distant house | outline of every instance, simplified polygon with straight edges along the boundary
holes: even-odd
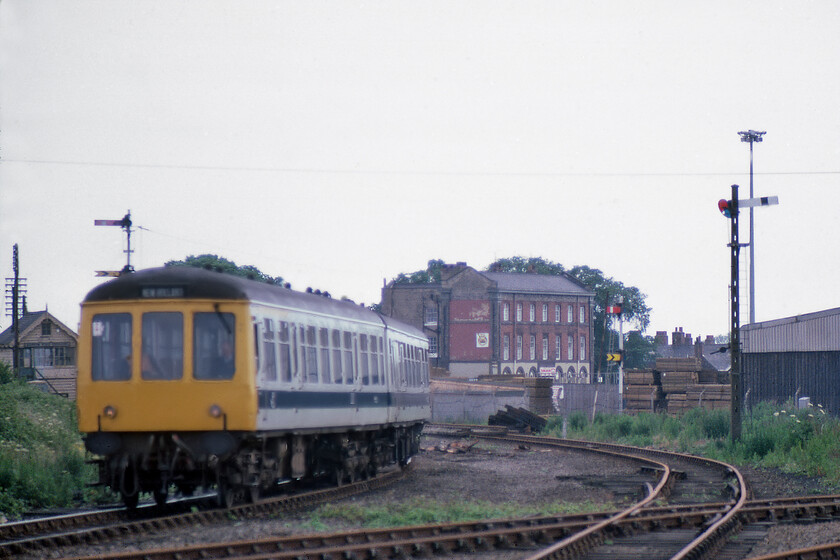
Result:
[[[44,383],[47,390],[75,399],[77,366],[76,355],[78,335],[47,311],[24,312],[19,321],[19,365],[22,374]],[[15,332],[13,324],[0,334],[0,361],[12,366],[14,362],[13,357],[15,341]]]
[[[429,339],[431,366],[447,371],[453,377],[472,378],[484,375],[513,375],[527,377],[551,377],[562,383],[590,383],[593,324],[591,320],[594,294],[570,275],[544,275],[529,273],[480,272],[462,263],[443,266],[440,282],[415,284],[392,282],[383,287],[381,306],[383,314],[397,318],[422,329]]]
[[[731,356],[728,352],[728,343],[716,343],[713,335],[707,335],[703,341],[699,336],[694,340],[691,334],[683,332],[683,328],[679,327],[672,332],[670,345],[668,341],[668,335],[666,331],[657,331],[655,339],[657,358],[680,358],[695,357],[701,360],[702,369],[725,372],[730,369]]]

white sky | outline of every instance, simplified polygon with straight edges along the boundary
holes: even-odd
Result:
[[[755,196],[778,195],[780,206],[756,210],[756,308],[759,321],[840,306],[837,209],[840,205],[840,5],[835,1],[473,1],[302,2],[0,0],[0,275],[12,277],[12,245],[18,243],[30,310],[45,308],[76,329],[79,301],[100,281],[93,271],[122,268],[124,235],[119,228],[93,226],[94,219],[119,219],[130,209],[136,226],[132,264],[143,269],[192,254],[213,253],[285,278],[298,290],[309,286],[369,304],[379,301],[383,279],[424,268],[428,260],[464,261],[480,270],[501,256],[540,256],[567,266],[588,265],[644,292],[653,311],[649,334],[681,326],[695,336],[728,332],[729,231],[716,206],[736,182],[748,197],[749,148],[736,134],[743,129],[767,130],[764,142],[755,146]],[[748,219],[742,219],[742,241],[748,241]]]

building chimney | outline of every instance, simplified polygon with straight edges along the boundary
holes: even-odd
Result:
[[[707,335],[705,339],[705,344],[710,344],[708,345],[715,344],[715,337],[712,335]]]
[[[450,279],[457,274],[468,267],[465,262],[458,262],[455,264],[444,264],[441,269],[441,280],[442,282]]]
[[[668,338],[667,331],[656,331],[655,342],[658,345],[663,345],[668,346]]]

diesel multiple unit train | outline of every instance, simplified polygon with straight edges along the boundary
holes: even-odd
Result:
[[[287,480],[328,477],[338,484],[374,475],[380,467],[406,463],[417,452],[422,424],[430,417],[428,341],[419,330],[349,302],[189,266],[177,266],[145,270],[119,277],[92,290],[82,303],[78,361],[78,421],[88,451],[101,456],[99,481],[120,494],[127,507],[137,506],[139,492],[151,492],[160,505],[173,487],[188,496],[197,488],[217,487],[222,505],[259,497],[260,493]]]

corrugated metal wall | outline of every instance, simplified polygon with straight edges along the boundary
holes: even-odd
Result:
[[[811,403],[822,404],[829,413],[840,414],[840,351],[804,352],[779,352],[743,353],[743,386],[745,394],[745,406],[750,407],[762,401],[782,403],[789,399],[806,396],[811,398]]]
[[[801,352],[840,351],[840,309],[833,309],[824,311],[750,325],[744,325],[741,329],[742,352],[747,353],[770,352]]]

